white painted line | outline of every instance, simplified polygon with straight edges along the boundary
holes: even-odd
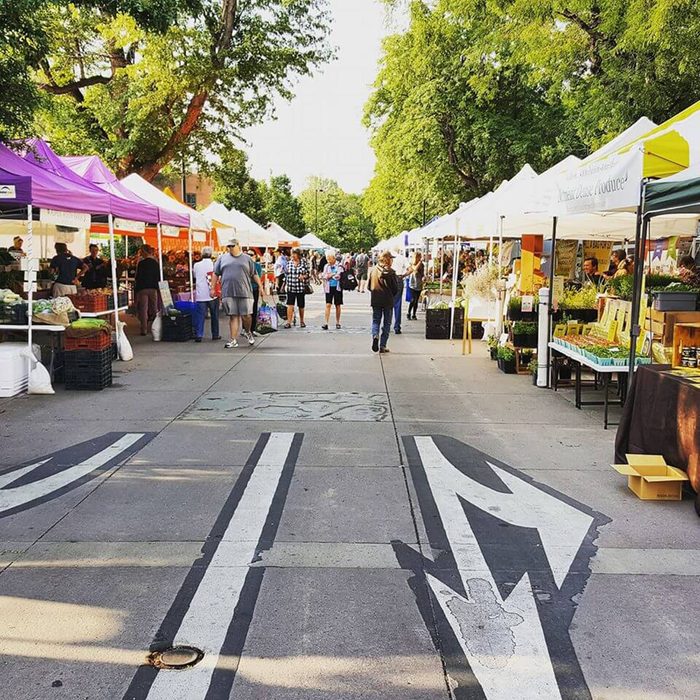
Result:
[[[527,572],[506,599],[502,597],[460,503],[460,497],[471,502],[475,495],[486,496],[481,485],[466,477],[447,460],[429,437],[415,437],[416,444],[449,542],[468,544],[473,546],[453,549],[453,554],[466,594],[466,598],[429,574],[427,580],[469,663],[488,700],[557,700],[561,698]],[[477,507],[498,506],[500,494],[490,489],[484,489],[491,494],[491,502],[477,498]],[[528,508],[528,502],[522,502],[522,509]],[[495,517],[501,517],[501,512],[494,512]],[[470,558],[461,558],[467,551]]]
[[[0,514],[35,500],[46,497],[80,479],[109,462],[144,437],[144,433],[134,433],[125,435],[103,450],[80,463],[40,480],[18,487],[0,490]],[[4,483],[10,483],[49,460],[13,472],[11,481],[8,474],[3,476]]]
[[[35,469],[50,461],[51,457],[23,468],[11,471],[12,472],[0,475],[0,489],[21,478]]]
[[[194,595],[173,643],[177,645],[188,644],[204,650],[205,656],[200,663],[185,671],[159,671],[146,697],[150,700],[197,700],[205,698],[224,642],[260,537],[266,521],[294,437],[294,433],[273,433],[270,437],[219,545]]]

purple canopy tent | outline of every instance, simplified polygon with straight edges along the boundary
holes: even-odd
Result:
[[[84,179],[94,184],[104,190],[129,201],[137,202],[142,205],[158,211],[158,222],[167,225],[183,228],[190,228],[190,221],[188,215],[160,206],[156,206],[144,199],[122,184],[98,156],[71,156],[67,157],[60,157],[60,161],[72,171]]]
[[[8,176],[8,181],[0,177],[0,185],[10,184],[10,178],[22,178],[24,184],[15,193],[14,197],[8,196],[1,198],[0,205],[3,209],[11,209],[31,205],[35,207],[91,214],[110,215],[110,200],[108,194],[86,183],[70,182],[27,160],[0,143],[0,170]]]
[[[150,207],[155,207],[159,213],[157,230],[158,254],[161,282],[164,278],[162,254],[162,224],[182,228],[191,228],[190,216],[166,207],[151,203],[121,183],[111,171],[98,156],[72,156],[70,157],[62,157],[61,161],[74,172],[104,189],[129,199],[145,203]],[[189,236],[190,243],[189,247],[190,261],[192,258],[191,236]]]
[[[33,139],[27,143],[24,159],[53,174],[73,184],[91,189],[91,190],[105,194],[109,197],[110,214],[117,217],[138,222],[151,223],[158,223],[159,213],[157,208],[143,202],[114,193],[82,177],[71,169],[50,147],[46,142],[40,139]]]

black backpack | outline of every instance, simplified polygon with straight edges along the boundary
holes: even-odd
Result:
[[[357,288],[358,284],[356,277],[353,271],[346,271],[341,272],[340,279],[340,286],[342,290],[347,291],[352,291]]]

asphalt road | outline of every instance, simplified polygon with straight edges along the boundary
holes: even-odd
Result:
[[[224,349],[221,342],[155,344],[132,334],[136,359],[115,365],[115,386],[98,394],[59,390],[53,397],[21,397],[0,402],[0,697],[9,699],[270,700],[609,698],[700,698],[700,532],[691,501],[649,504],[637,500],[611,466],[614,431],[604,431],[598,409],[575,410],[568,393],[533,388],[529,378],[501,375],[479,342],[472,357],[461,357],[458,344],[423,339],[424,322],[403,321],[404,334],[391,337],[388,356],[370,352],[368,295],[348,294],[341,331],[320,329],[321,295],[311,298],[308,329],[283,330],[261,339],[254,348]],[[158,669],[146,661],[172,646],[191,646],[203,653],[186,669]]]

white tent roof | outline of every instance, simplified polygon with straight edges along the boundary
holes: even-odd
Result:
[[[228,210],[224,205],[218,202],[212,202],[202,213],[211,219],[212,223],[217,224],[217,229],[220,246],[225,245],[226,241],[235,237],[243,247],[277,247],[278,241],[274,233],[265,229],[245,214],[235,209]]]
[[[277,237],[278,244],[293,244],[298,243],[300,239],[287,231],[280,225],[273,221],[268,224],[267,230]]]
[[[140,175],[133,173],[120,181],[122,184],[141,198],[156,206],[189,216],[191,228],[200,231],[209,231],[211,228],[211,223],[205,215],[190,207],[172,198],[144,179]]]
[[[332,247],[330,246],[314,234],[312,233],[308,233],[300,239],[300,248],[311,250],[316,249],[327,249]]]

